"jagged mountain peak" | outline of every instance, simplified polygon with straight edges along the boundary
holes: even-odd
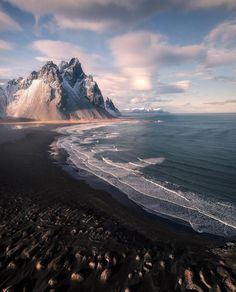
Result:
[[[71,60],[69,62],[69,66],[74,66],[81,65],[81,64],[78,58],[76,57],[75,57],[71,58]]]
[[[105,107],[108,112],[114,116],[119,116],[121,115],[120,111],[116,108],[113,102],[110,98],[107,97],[106,101],[105,102]]]
[[[59,67],[60,72],[66,80],[70,85],[70,86],[74,87],[76,82],[79,80],[80,81],[87,76],[84,73],[80,62],[78,58],[73,58],[68,62],[62,61]]]
[[[112,102],[104,102],[103,96],[96,82],[91,75],[86,75],[83,70],[80,62],[78,58],[72,58],[69,62],[63,61],[58,66],[50,60],[37,72],[33,70],[27,78],[23,78],[9,82],[7,87],[6,94],[8,100],[7,113],[10,116],[26,118],[30,118],[38,120],[58,120],[65,119],[96,118],[103,118],[117,116],[116,108]]]
[[[52,60],[48,60],[50,61],[47,61],[43,67],[46,67],[44,66],[49,67],[57,67],[57,66]]]
[[[90,74],[89,76],[88,74],[88,78],[91,82],[95,81],[93,79],[93,76]]]
[[[65,68],[66,69],[69,65],[70,64],[66,61],[62,60],[59,65],[58,67],[60,72],[63,72]]]
[[[46,71],[46,70],[50,71],[54,71],[58,70],[58,66],[52,61],[47,61],[42,67],[40,71]]]
[[[61,82],[62,80],[59,69],[57,65],[52,62],[54,61],[48,61],[41,69],[38,73],[38,77],[45,80],[45,81],[50,82],[55,82],[53,81]],[[33,73],[32,71],[31,75]]]

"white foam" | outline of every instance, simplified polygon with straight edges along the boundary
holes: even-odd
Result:
[[[145,159],[138,158],[138,160],[147,164],[152,164],[154,165],[163,163],[165,160],[165,158],[163,157],[159,157],[155,158],[151,158]]]
[[[118,150],[114,144],[109,144],[109,140],[119,136],[119,133],[113,131],[116,124],[108,125],[107,124],[99,125],[95,124],[91,125],[79,125],[61,128],[57,131],[66,134],[58,139],[57,147],[65,149],[69,155],[69,161],[79,168],[81,168],[93,174],[119,189],[135,202],[151,212],[161,214],[186,221],[198,232],[207,232],[222,235],[236,235],[236,208],[227,202],[225,203],[204,199],[197,194],[170,189],[159,182],[157,177],[155,180],[145,176],[141,172],[142,168],[152,165],[164,163],[165,157],[137,158],[137,161],[120,162],[116,162],[107,157],[107,154]],[[105,139],[107,143],[94,145],[98,138]],[[88,131],[92,132],[90,136],[87,135]],[[106,131],[103,131],[102,127],[106,127]],[[119,151],[125,151],[122,147]]]

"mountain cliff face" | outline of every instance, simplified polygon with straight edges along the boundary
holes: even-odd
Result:
[[[0,87],[0,118],[1,118],[5,117],[6,111],[6,99],[7,99],[5,94],[5,90],[4,92],[3,88]]]
[[[80,63],[77,58],[72,58],[69,63],[64,61],[58,66],[51,61],[46,63],[38,72],[34,71],[26,78],[15,79],[8,82],[5,91],[5,95],[7,100],[5,105],[6,107],[5,111],[8,116],[33,119],[38,120],[52,120],[75,119],[85,119],[110,118],[118,115],[119,111],[117,110],[112,102],[104,102],[102,94],[97,84],[90,75],[88,77],[83,71]]]
[[[121,115],[120,111],[116,108],[112,100],[108,98],[107,98],[105,102],[105,107],[108,112],[112,115],[117,117]]]

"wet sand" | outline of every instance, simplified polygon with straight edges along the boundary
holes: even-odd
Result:
[[[202,235],[150,215],[128,200],[118,200],[105,191],[94,189],[83,181],[76,180],[61,168],[49,155],[49,147],[57,134],[51,131],[56,125],[41,126],[10,130],[9,127],[0,126],[0,286],[1,291],[147,291],[236,291],[235,279],[236,267],[236,250],[235,243],[227,243],[224,239],[206,235]]]

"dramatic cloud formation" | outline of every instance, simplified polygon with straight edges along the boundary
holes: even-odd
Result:
[[[51,14],[56,25],[62,28],[77,29],[85,29],[97,31],[115,30],[121,26],[124,26],[128,24],[136,23],[155,13],[160,5],[159,1],[149,0],[141,0],[137,1],[131,0],[126,1],[122,0],[89,0],[91,1],[83,0],[78,1],[70,0],[65,1],[63,0],[54,0],[50,1],[44,0],[39,1],[33,0],[30,1],[26,0],[6,0],[9,2],[28,12],[32,13],[38,17]]]
[[[63,1],[65,0],[40,0],[42,1],[34,0],[4,0],[17,6],[22,9],[31,13],[38,17],[46,15],[53,15],[53,20],[57,26],[67,29],[86,29],[98,32],[109,30],[116,30],[121,27],[126,27],[140,22],[164,10],[172,10],[176,9],[189,10],[217,8],[228,9],[236,9],[236,4],[234,0],[187,0],[137,0],[81,0],[77,1],[71,0]]]
[[[165,109],[167,103],[170,110],[181,111],[181,107],[185,107],[185,111],[217,111],[221,110],[234,111],[235,103],[225,102],[234,100],[235,95],[236,65],[236,0],[77,0],[29,0],[3,0],[0,5],[0,33],[1,67],[0,75],[4,78],[14,74],[20,76],[31,70],[40,68],[45,61],[52,60],[57,63],[75,56],[79,58],[86,73],[94,75],[104,95],[112,98],[118,106],[122,108],[137,104],[141,107],[145,105],[158,107],[159,101]],[[210,106],[205,106],[208,101]]]
[[[204,54],[204,48],[200,45],[182,46],[173,46],[168,43],[163,36],[145,31],[140,32],[135,32],[122,35],[114,38],[109,41],[110,47],[115,60],[115,64],[124,75],[130,78],[133,85],[133,89],[138,90],[152,90],[154,81],[153,76],[158,76],[158,70],[163,66],[172,66],[197,60],[203,58]],[[177,90],[179,90],[178,86]]]
[[[199,58],[204,56],[204,47],[200,45],[180,46],[174,46],[169,44],[164,36],[145,31],[140,32],[134,32],[118,36],[110,40],[110,47],[118,65],[120,66],[137,67],[134,65],[138,63],[138,64],[142,66],[153,66],[157,61],[159,65],[174,65],[179,64],[183,62],[198,60]]]
[[[4,12],[0,10],[0,31],[20,31],[22,30],[19,24]]]

